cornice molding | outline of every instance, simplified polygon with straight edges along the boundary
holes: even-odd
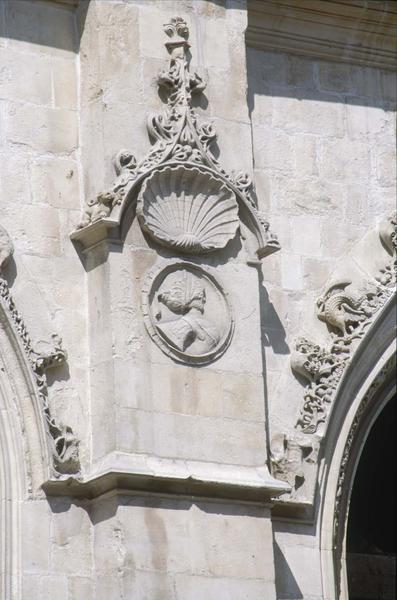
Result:
[[[333,61],[350,63],[393,70],[397,70],[397,3],[388,1],[354,0],[349,2],[341,0],[248,0],[248,26],[246,34],[246,42],[248,46],[258,49],[293,53]]]
[[[71,496],[79,498],[93,499],[111,491],[124,492],[145,492],[228,500],[234,500],[240,503],[251,502],[268,504],[276,497],[289,491],[290,487],[286,482],[277,480],[271,476],[265,466],[250,467],[246,466],[154,457],[147,455],[139,455],[116,452],[108,456],[85,477],[74,477],[51,479],[43,484],[42,488],[48,496]]]
[[[69,8],[74,9],[78,7],[80,0],[41,0],[44,2],[48,3],[61,5],[66,8]]]

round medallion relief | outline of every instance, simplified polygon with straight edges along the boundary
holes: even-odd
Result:
[[[151,337],[164,353],[184,363],[203,364],[214,360],[224,352],[229,344],[233,331],[233,321],[231,309],[226,294],[215,277],[195,264],[186,262],[175,262],[152,268],[145,278],[142,297],[142,307],[145,324]]]

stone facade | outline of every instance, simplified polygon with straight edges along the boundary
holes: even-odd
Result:
[[[291,2],[228,0],[3,0],[0,4],[0,380],[1,598],[76,600],[324,599],[347,598],[342,554],[348,481],[358,433],[380,390],[387,389],[393,367],[393,293],[396,272],[395,153],[396,66],[389,40],[395,14],[389,2],[367,16],[365,2],[334,12],[333,2]],[[306,23],[307,10],[327,44],[317,46]],[[358,25],[364,16],[373,20],[371,37]]]

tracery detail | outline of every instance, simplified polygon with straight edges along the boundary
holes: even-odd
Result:
[[[303,338],[297,340],[291,358],[291,366],[294,371],[305,378],[307,383],[303,404],[296,426],[300,430],[305,433],[316,433],[321,423],[325,422],[338,384],[359,340],[363,337],[374,316],[391,296],[395,288],[396,278],[396,214],[382,221],[379,231],[380,238],[388,251],[392,256],[373,281],[368,281],[360,286],[354,286],[350,280],[343,280],[329,286],[317,302],[317,310],[318,318],[326,323],[330,331],[331,341],[328,347],[322,348],[316,344]]]
[[[250,219],[259,231],[260,245],[258,252],[260,258],[279,249],[279,244],[275,235],[270,232],[267,220],[258,212],[253,193],[252,181],[247,173],[243,172],[228,173],[221,165],[212,152],[212,145],[216,138],[216,132],[212,123],[200,120],[191,104],[192,96],[201,93],[205,87],[205,81],[196,73],[189,72],[189,31],[186,23],[181,17],[176,17],[163,27],[169,39],[165,44],[170,57],[168,69],[162,71],[157,78],[159,87],[163,89],[167,100],[166,108],[159,112],[150,114],[147,120],[147,130],[153,145],[146,156],[139,162],[129,150],[121,150],[113,161],[117,177],[109,189],[102,192],[88,201],[78,229],[83,229],[96,222],[112,217],[121,212],[124,201],[133,187],[143,181],[152,171],[165,165],[184,164],[188,166],[195,166],[205,174],[219,175],[238,195],[251,214]],[[78,233],[74,232],[71,239],[81,239]],[[114,209],[120,207],[119,212]]]

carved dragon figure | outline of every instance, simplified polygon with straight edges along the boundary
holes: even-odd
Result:
[[[356,341],[363,336],[374,315],[393,293],[396,280],[396,260],[397,250],[396,213],[382,222],[379,231],[380,238],[393,259],[379,270],[379,275],[371,282],[365,282],[360,285],[354,285],[350,279],[343,279],[330,285],[317,301],[318,318],[329,326],[331,333],[331,344],[324,348],[304,338],[298,338],[291,356],[291,369],[305,378],[307,387],[304,395],[303,404],[296,425],[297,429],[309,434],[317,431],[320,424],[326,421],[330,405],[345,368],[351,357]]]
[[[367,283],[362,288],[353,287],[350,279],[335,283],[328,288],[323,296],[317,300],[318,315],[319,319],[323,321],[336,330],[343,336],[350,335],[362,321],[370,317],[376,308],[376,303],[374,300],[378,291],[376,284]]]

